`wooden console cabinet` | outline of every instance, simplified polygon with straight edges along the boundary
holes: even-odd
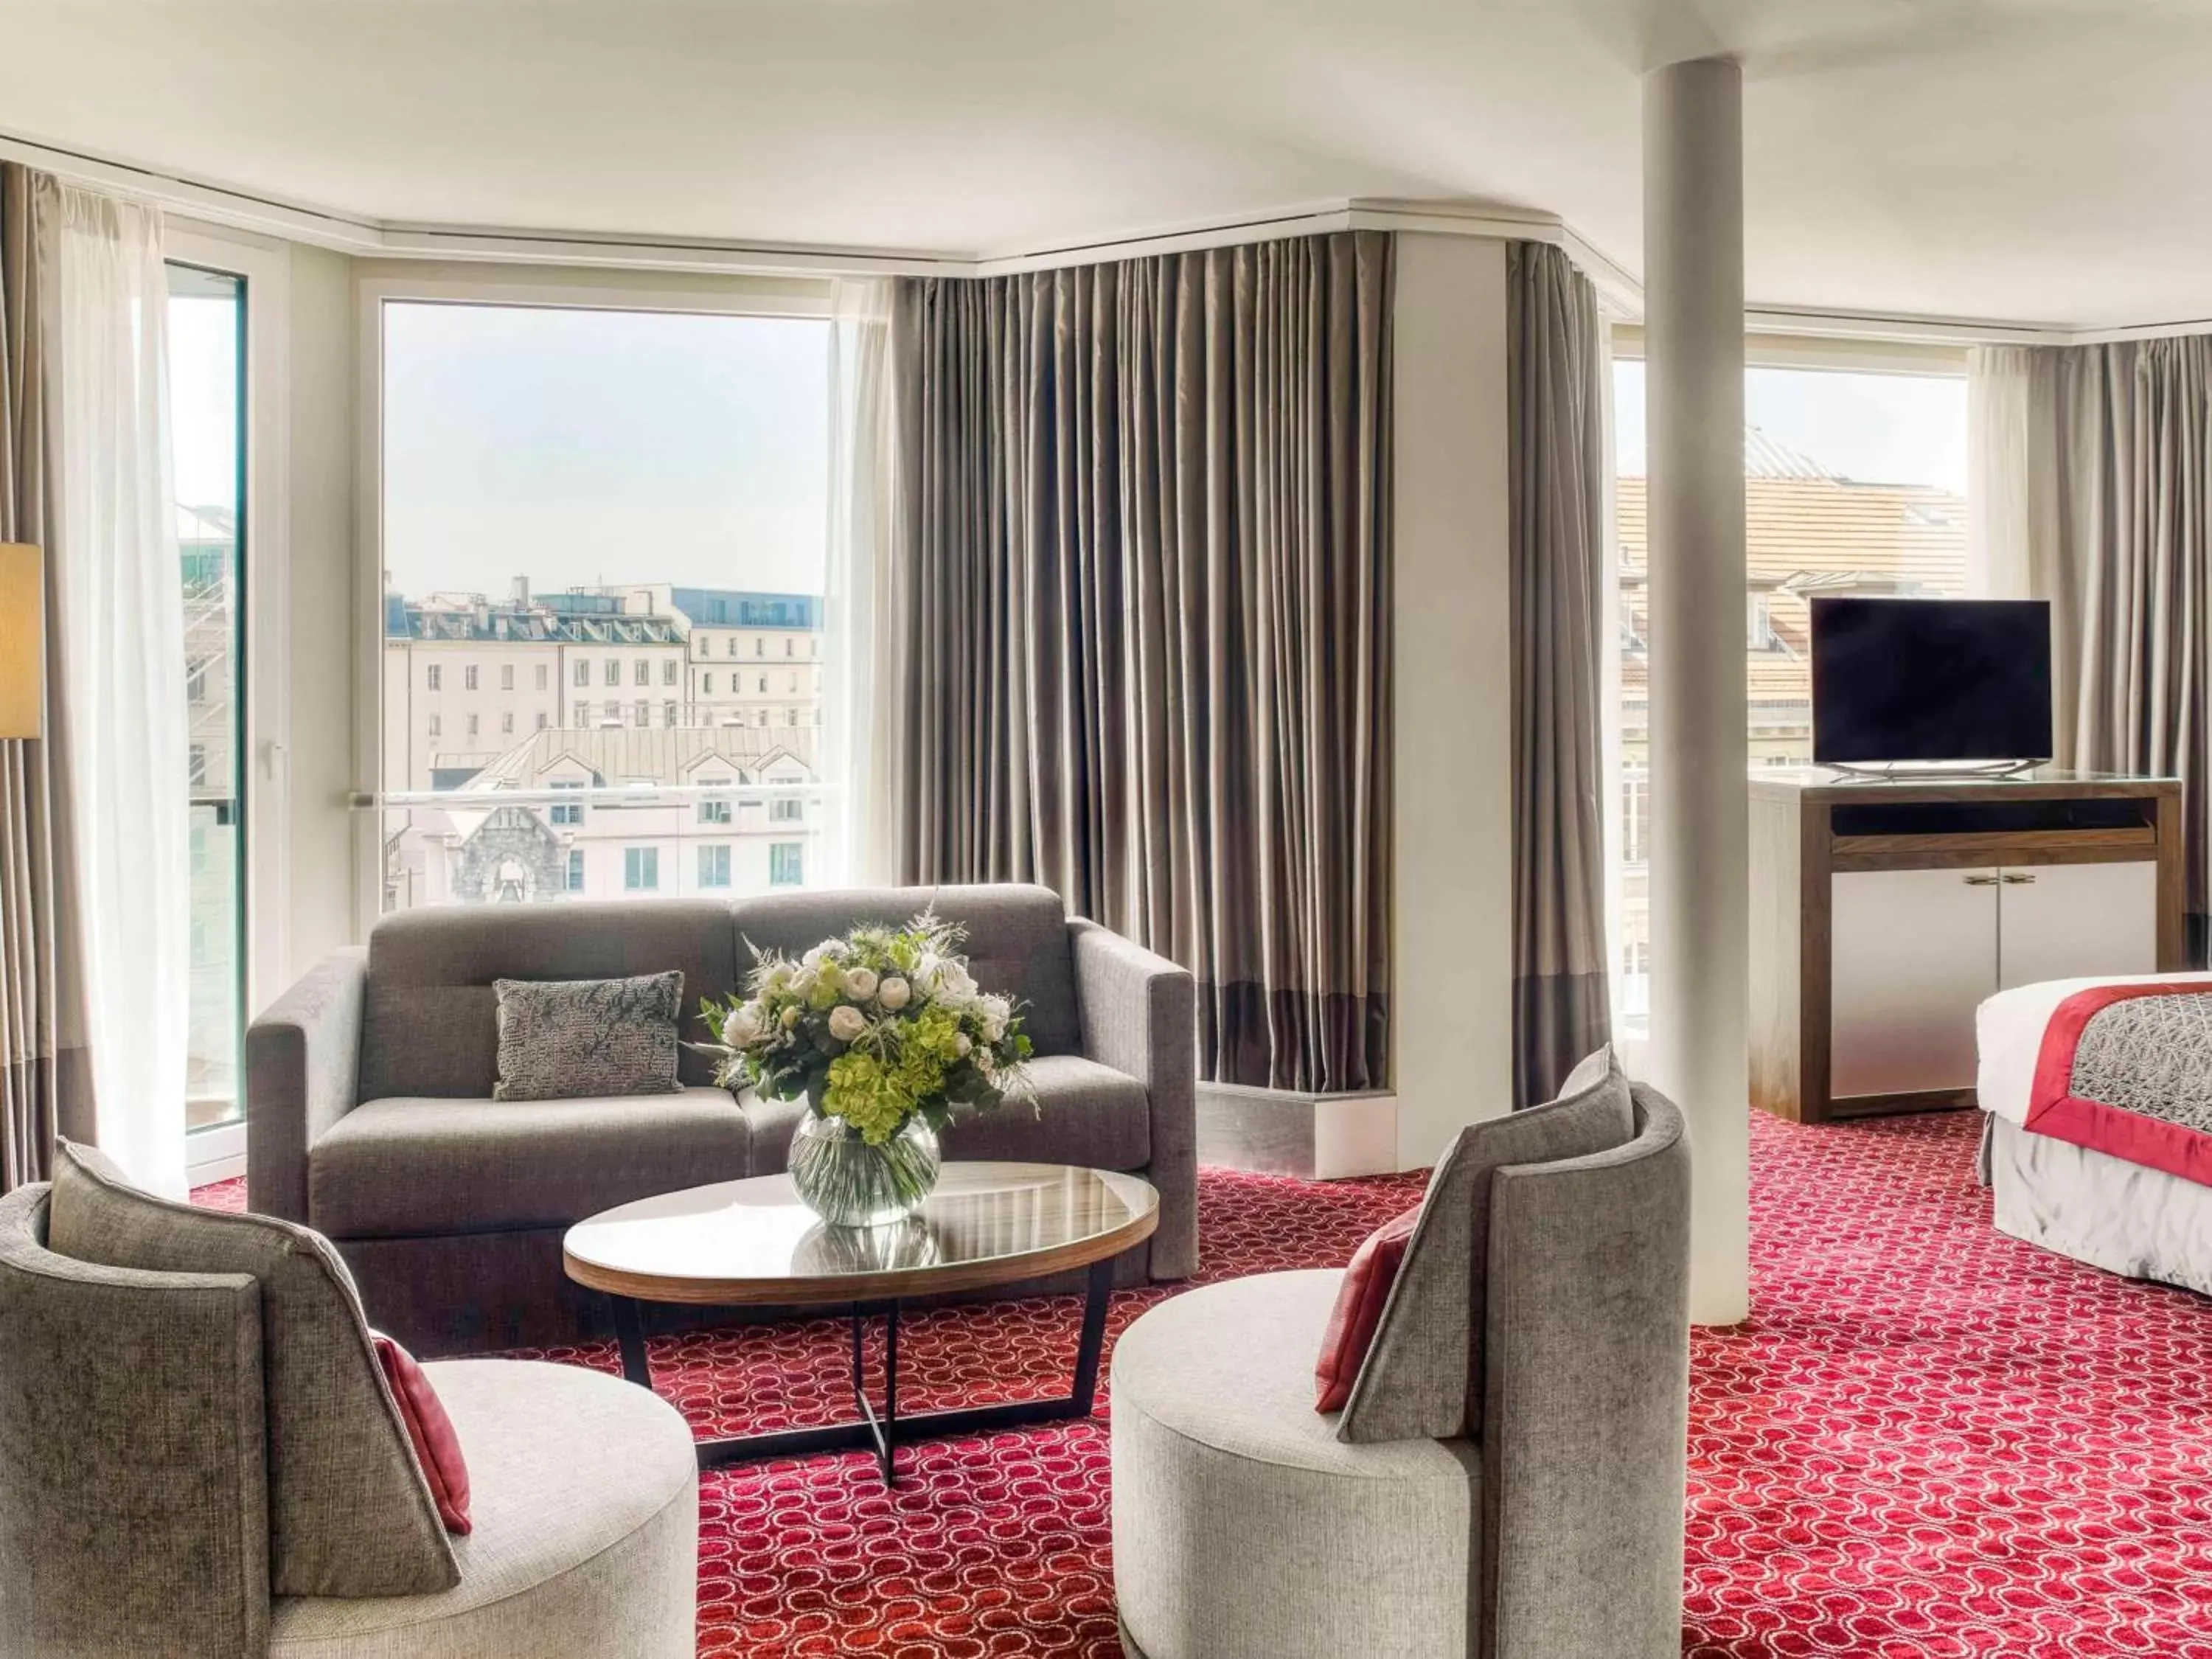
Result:
[[[1773,769],[1753,775],[1751,788],[1750,1069],[1753,1103],[1780,1116],[1810,1121],[1974,1104],[1976,1006],[1996,990],[2052,978],[2177,969],[2185,965],[2180,783],[2172,780],[2071,773],[2051,768],[2003,780],[1862,780],[1822,769]]]

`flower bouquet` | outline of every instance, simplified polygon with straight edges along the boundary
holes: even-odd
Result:
[[[714,1042],[690,1046],[717,1059],[716,1083],[733,1090],[749,1085],[763,1097],[809,1103],[791,1145],[790,1171],[802,1200],[832,1225],[871,1226],[901,1218],[918,1206],[935,1184],[940,1163],[937,1137],[957,1105],[991,1109],[1011,1098],[1033,1099],[1024,1063],[1032,1050],[1016,1006],[1006,997],[980,992],[960,951],[964,931],[927,913],[901,928],[867,925],[809,949],[797,962],[755,949],[744,997],[702,1003],[702,1017]]]

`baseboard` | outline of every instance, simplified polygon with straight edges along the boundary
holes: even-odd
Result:
[[[1196,1093],[1198,1158],[1204,1164],[1310,1179],[1335,1179],[1393,1172],[1397,1167],[1395,1097],[1382,1092],[1317,1094],[1201,1083]]]
[[[241,1121],[190,1132],[187,1136],[187,1185],[195,1188],[245,1175],[246,1167],[246,1127]]]

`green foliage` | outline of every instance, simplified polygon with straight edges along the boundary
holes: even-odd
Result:
[[[926,913],[899,930],[871,924],[815,946],[797,962],[755,949],[744,997],[702,1003],[701,1018],[714,1041],[690,1046],[717,1057],[717,1083],[733,1089],[748,1085],[769,1099],[804,1099],[820,1115],[844,1118],[872,1145],[883,1145],[917,1115],[941,1130],[956,1105],[993,1109],[1010,1099],[1032,1099],[1024,1063],[1033,1051],[1017,1006],[1006,997],[982,993],[968,971],[961,928]]]

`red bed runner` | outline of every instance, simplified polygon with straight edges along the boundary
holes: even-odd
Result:
[[[2099,987],[2069,995],[2053,1013],[2043,1036],[2025,1127],[2030,1130],[2204,1184],[2212,1185],[2212,1134],[2191,1125],[2075,1093],[2077,1053],[2092,1019],[2114,1005],[2142,997],[2212,996],[2212,983],[2177,983],[2169,981]]]

